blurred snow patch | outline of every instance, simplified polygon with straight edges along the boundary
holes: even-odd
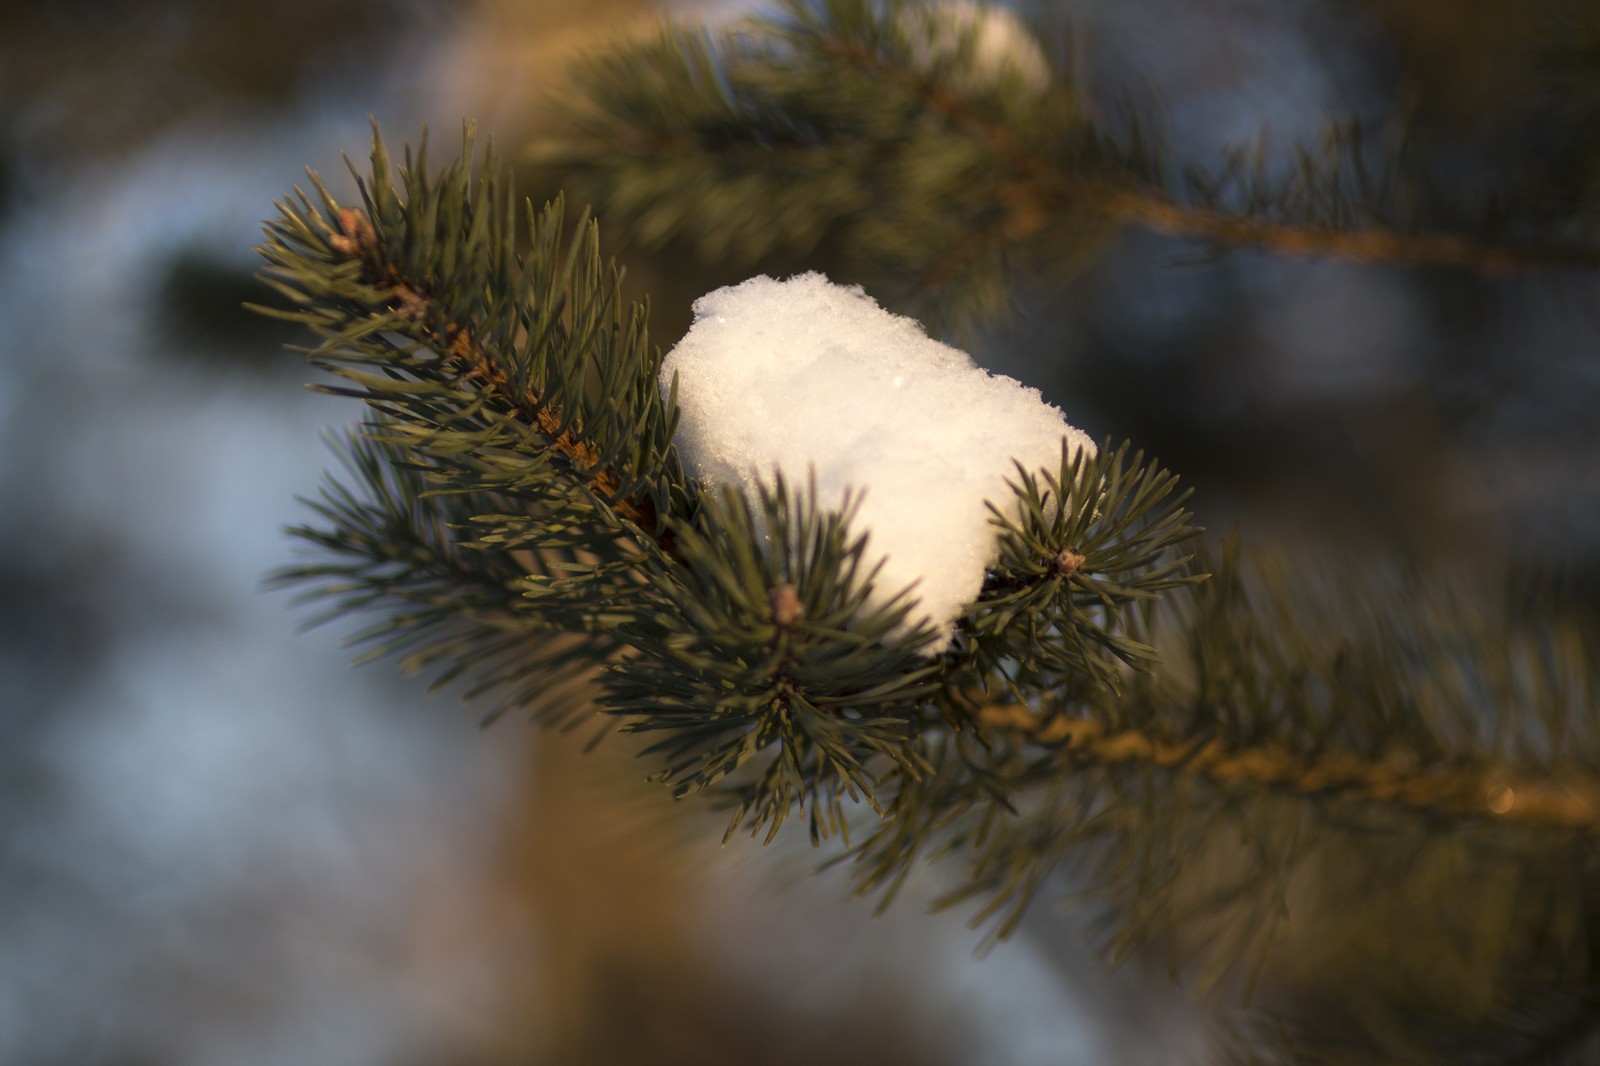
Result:
[[[26,675],[63,670],[38,692],[8,693],[0,705],[0,775],[14,804],[0,814],[0,1063],[390,1063],[431,1043],[443,1046],[502,1006],[507,944],[530,956],[514,915],[481,912],[509,797],[515,795],[528,733],[509,728],[487,741],[461,718],[389,684],[390,672],[353,672],[334,632],[300,638],[286,596],[260,594],[261,575],[293,558],[281,525],[304,517],[292,497],[313,492],[325,459],[317,429],[353,412],[276,376],[218,374],[227,357],[171,359],[152,284],[175,253],[199,246],[221,262],[250,265],[259,222],[312,158],[338,180],[337,148],[367,142],[364,106],[241,126],[195,125],[171,132],[139,154],[67,175],[33,213],[14,219],[0,243],[0,320],[8,324],[0,362],[0,537],[10,558],[47,557],[50,592],[94,603],[105,639]],[[60,608],[49,596],[7,609],[41,615]],[[49,701],[47,715],[4,704]]]
[[[1050,86],[1051,72],[1039,40],[1017,16],[1004,8],[958,0],[950,2],[906,7],[900,20],[919,65],[931,72],[949,68],[952,87],[964,92],[1011,88],[1036,96]]]

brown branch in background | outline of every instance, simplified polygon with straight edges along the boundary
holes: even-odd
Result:
[[[1296,226],[1229,214],[1214,209],[1177,204],[1151,192],[1108,191],[1102,194],[1103,207],[1115,218],[1167,237],[1204,239],[1222,247],[1254,249],[1285,257],[1346,259],[1371,264],[1450,268],[1491,275],[1530,269],[1600,269],[1600,247],[1565,243],[1495,244],[1453,234],[1404,234],[1382,229],[1338,230]]]
[[[1070,760],[1093,765],[1141,765],[1204,779],[1224,789],[1262,789],[1306,797],[1317,796],[1399,806],[1440,816],[1493,818],[1526,826],[1600,833],[1600,790],[1591,785],[1566,787],[1545,781],[1522,782],[1491,771],[1471,769],[1416,770],[1391,761],[1371,760],[1337,752],[1305,757],[1275,744],[1231,749],[1215,739],[1197,744],[1165,741],[1138,730],[1109,731],[1097,721],[1062,715],[1042,719],[1022,704],[983,706],[976,716],[985,727],[1019,735],[1029,743],[1057,751]]]
[[[1109,219],[1173,238],[1203,239],[1227,249],[1254,249],[1285,257],[1346,259],[1364,263],[1455,269],[1489,275],[1532,269],[1600,270],[1600,246],[1572,243],[1496,243],[1454,234],[1406,234],[1379,228],[1349,230],[1303,227],[1232,214],[1212,208],[1178,204],[1152,188],[1135,191],[1089,183],[1065,173],[1027,148],[1009,129],[946,88],[915,71],[895,67],[854,42],[838,39],[829,43],[828,53],[864,71],[911,89],[952,128],[980,142],[1021,180],[1005,186],[1005,215],[993,238],[1017,241],[1040,230],[1059,206],[1093,199]],[[970,238],[949,251],[930,271],[937,280],[952,275],[981,243]]]
[[[452,322],[431,333],[431,342],[448,358],[465,367],[467,376],[484,382],[500,396],[524,422],[538,429],[575,470],[587,478],[589,487],[608,502],[614,512],[649,533],[656,533],[657,519],[654,502],[647,497],[638,500],[616,497],[621,483],[612,470],[598,469],[599,455],[593,444],[581,437],[581,427],[576,425],[563,429],[560,411],[542,399],[532,385],[520,390],[514,386],[508,373],[483,350],[469,331]],[[340,232],[328,240],[334,250],[349,257],[363,259],[391,284],[392,308],[411,320],[422,321],[431,305],[428,295],[415,283],[400,278],[396,266],[383,262],[375,231],[365,213],[352,207],[340,211]]]

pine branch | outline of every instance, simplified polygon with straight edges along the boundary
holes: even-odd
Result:
[[[664,761],[658,776],[680,796],[715,787],[742,769],[754,776],[731,788],[730,834],[745,824],[770,840],[791,812],[807,812],[814,841],[846,831],[845,801],[874,805],[879,761],[918,773],[917,728],[921,703],[936,689],[942,665],[919,654],[932,632],[925,624],[903,631],[915,600],[903,594],[874,609],[867,607],[876,570],[865,556],[866,539],[849,531],[852,504],[833,514],[816,507],[814,486],[793,492],[781,477],[752,504],[734,492],[707,499],[692,523],[677,526],[681,565],[659,575],[652,604],[620,632],[635,654],[621,660],[601,678],[604,709],[627,718],[624,730],[663,736],[646,753]]]
[[[366,212],[347,206],[339,211],[339,234],[328,239],[330,247],[363,267],[362,282],[375,287],[381,295],[378,306],[420,327],[419,337],[459,366],[458,382],[480,382],[503,405],[525,424],[536,427],[594,493],[604,499],[617,514],[653,534],[657,525],[654,501],[648,497],[620,498],[621,479],[615,470],[605,467],[597,445],[584,437],[581,421],[565,419],[557,406],[544,398],[533,383],[514,381],[512,370],[474,338],[472,331],[458,324],[450,309],[441,305],[429,292],[427,280],[406,276],[399,262],[388,257]]]
[[[529,595],[531,583],[548,577],[551,551],[543,561],[466,547],[457,532],[478,511],[505,505],[503,501],[460,494],[429,494],[424,474],[405,453],[370,437],[353,433],[335,445],[350,483],[329,477],[318,499],[303,501],[323,524],[292,527],[286,532],[315,548],[324,561],[282,568],[268,576],[268,588],[302,588],[296,604],[331,604],[307,621],[308,628],[348,615],[378,613],[380,618],[347,638],[348,645],[365,648],[359,663],[396,656],[406,673],[432,671],[433,690],[470,677],[463,699],[489,698],[485,722],[518,708],[537,708],[541,719],[551,724],[573,721],[585,701],[571,683],[614,654],[617,644],[594,626],[588,612]]]
[[[305,324],[325,338],[310,358],[355,384],[326,390],[361,397],[388,419],[381,431],[393,442],[426,457],[440,490],[492,491],[573,510],[566,525],[547,523],[552,537],[576,522],[648,543],[661,536],[660,513],[674,497],[673,415],[654,385],[643,307],[620,305],[620,271],[600,260],[594,223],[583,225],[583,238],[562,254],[563,208],[559,199],[537,216],[528,205],[526,224],[534,247],[525,261],[517,250],[517,213],[506,182],[486,156],[483,172],[474,173],[470,132],[461,159],[435,178],[427,173],[425,146],[399,170],[403,188],[396,189],[382,142],[375,140],[372,176],[358,179],[362,207],[339,206],[313,174],[320,205],[301,193],[269,230],[267,279],[298,308],[273,313]]]
[[[822,34],[819,51],[825,56],[906,92],[953,131],[980,144],[1011,175],[994,190],[998,218],[986,217],[972,224],[920,269],[916,280],[919,290],[936,295],[963,276],[986,253],[1025,241],[1069,209],[1080,218],[1085,184],[1024,145],[1009,124],[1001,122],[923,71],[888,61],[881,52],[842,35]]]
[[[1153,193],[1116,190],[1103,192],[1102,206],[1112,217],[1168,237],[1199,239],[1223,248],[1255,250],[1290,258],[1335,258],[1376,265],[1448,268],[1489,275],[1529,270],[1557,269],[1600,270],[1600,248],[1590,244],[1551,242],[1492,242],[1448,233],[1402,233],[1380,228],[1338,230],[1278,223],[1243,214],[1231,214],[1208,207],[1180,204]]]
[[[1070,764],[1109,766],[1123,764],[1144,765],[1196,777],[1227,790],[1262,789],[1313,798],[1395,805],[1439,817],[1487,818],[1532,827],[1600,834],[1600,781],[1582,781],[1566,787],[1547,780],[1521,781],[1491,770],[1416,767],[1334,751],[1306,757],[1278,744],[1231,748],[1220,740],[1175,743],[1141,730],[1112,730],[1102,721],[1060,714],[1044,719],[1024,705],[1000,704],[981,707],[974,715],[985,727],[1015,733],[1027,743],[1048,749]]]
[[[978,903],[975,920],[1006,936],[1040,893],[1105,908],[1098,938],[1114,959],[1144,947],[1164,947],[1204,988],[1227,978],[1250,985],[1269,960],[1359,933],[1386,951],[1375,908],[1381,903],[1398,929],[1434,921],[1462,944],[1461,980],[1472,996],[1427,982],[1401,993],[1356,985],[1330,998],[1330,1032],[1375,1056],[1411,1040],[1412,1054],[1491,1040],[1526,1048],[1551,1027],[1532,989],[1559,971],[1577,995],[1597,981],[1586,939],[1593,915],[1588,889],[1600,858],[1600,784],[1592,719],[1600,683],[1584,652],[1593,632],[1561,622],[1497,622],[1492,598],[1458,589],[1410,586],[1366,557],[1361,567],[1299,567],[1295,577],[1245,579],[1232,552],[1202,563],[1215,577],[1128,619],[1128,636],[1161,651],[1158,665],[1129,673],[1116,687],[1070,682],[1027,688],[1021,701],[974,688],[946,696],[957,707],[947,733],[926,732],[928,773],[894,775],[878,789],[888,815],[849,850],[858,889],[889,902],[914,865],[925,858],[965,865],[943,904]],[[1462,889],[1462,877],[1501,886],[1481,895]],[[1307,578],[1341,574],[1330,590]]]
[[[660,514],[685,500],[686,485],[670,445],[674,414],[655,386],[660,356],[648,348],[643,307],[620,305],[620,272],[600,260],[595,227],[564,249],[561,202],[526,216],[529,253],[518,251],[518,210],[491,154],[476,171],[469,132],[460,159],[431,175],[422,149],[394,174],[381,140],[374,138],[372,172],[357,178],[361,207],[339,205],[313,174],[318,201],[298,192],[268,228],[266,279],[292,306],[267,313],[305,324],[324,340],[307,354],[349,384],[320,388],[364,400],[375,414],[347,454],[355,485],[331,484],[314,508],[324,524],[292,531],[341,561],[293,568],[274,577],[335,604],[329,614],[376,610],[389,616],[357,637],[381,655],[403,655],[407,667],[438,670],[438,683],[469,675],[470,695],[494,698],[490,716],[538,704],[546,721],[567,721],[580,705],[562,682],[597,669],[621,647],[611,632],[635,607],[645,582],[639,568],[673,548]]]
[[[1037,233],[1072,200],[1074,211],[1082,209],[1077,202],[1086,197],[1108,218],[1170,237],[1202,239],[1222,248],[1255,250],[1291,258],[1339,258],[1371,264],[1451,268],[1489,275],[1527,269],[1600,269],[1600,248],[1592,244],[1492,242],[1448,233],[1402,233],[1382,228],[1335,229],[1266,220],[1253,213],[1231,213],[1214,207],[1176,202],[1128,173],[1115,185],[1101,179],[1087,182],[1046,159],[1016,137],[1012,127],[920,70],[896,65],[853,39],[830,35],[822,38],[823,54],[910,92],[952,128],[982,144],[1017,180],[1000,188],[1001,224],[987,233],[987,240],[1017,243]],[[924,271],[923,284],[935,289],[959,273],[964,263],[977,254],[983,238],[976,234],[951,248]]]
[[[807,817],[813,841],[846,836],[862,888],[891,894],[924,855],[955,856],[968,866],[950,901],[973,900],[1006,933],[1040,891],[1072,888],[1109,903],[1106,940],[1115,955],[1156,940],[1220,976],[1261,965],[1287,926],[1292,887],[1316,880],[1315,917],[1391,945],[1369,913],[1380,902],[1405,929],[1422,909],[1473,964],[1459,984],[1368,1001],[1360,988],[1335,997],[1338,1023],[1375,1047],[1455,1047],[1459,1032],[1501,1034],[1529,1016],[1527,994],[1555,974],[1582,996],[1599,983],[1600,737],[1592,725],[1600,690],[1589,631],[1560,620],[1518,630],[1486,595],[1403,582],[1371,560],[1246,578],[1233,548],[1214,561],[1191,552],[1198,532],[1175,477],[1129,447],[1064,451],[1055,469],[1016,469],[1011,506],[992,506],[997,548],[981,590],[938,655],[914,614],[914,590],[874,599],[875,563],[848,503],[836,512],[781,479],[748,495],[692,482],[673,450],[674,396],[663,397],[639,308],[621,309],[616,271],[601,264],[594,227],[563,257],[559,203],[529,219],[530,251],[520,253],[509,189],[457,162],[435,178],[409,154],[397,189],[380,143],[358,209],[300,195],[268,231],[269,276],[323,343],[311,352],[377,413],[351,448],[359,487],[329,486],[304,537],[336,559],[285,574],[343,610],[386,611],[365,636],[378,648],[498,693],[500,710],[536,704],[550,679],[592,679],[589,704],[653,740],[647,756],[675,795],[709,791],[733,808],[729,826],[771,836],[789,816]],[[953,173],[981,158],[956,147]],[[1057,864],[1070,855],[1075,881],[1065,885]],[[1460,892],[1462,875],[1495,890]]]
[[[915,6],[859,0],[789,0],[782,12],[721,35],[671,28],[660,41],[599,57],[580,73],[569,134],[537,144],[534,152],[652,246],[679,238],[696,245],[708,259],[752,261],[786,247],[806,253],[826,240],[887,285],[909,285],[911,301],[926,314],[950,319],[1003,307],[1012,261],[1044,257],[1075,266],[1127,226],[1230,250],[1497,274],[1530,270],[1600,269],[1600,247],[1590,240],[1529,240],[1419,227],[1400,198],[1422,178],[1397,171],[1373,183],[1352,131],[1330,135],[1322,153],[1296,147],[1291,177],[1226,191],[1227,181],[1195,181],[1185,194],[1168,189],[1158,139],[1138,120],[1115,132],[1060,83],[1039,92],[1006,92],[1004,80],[983,82],[968,69],[976,41],[966,38],[946,60],[931,62],[907,22]],[[1460,209],[1453,226],[1488,215]],[[1400,168],[1408,156],[1402,144],[1389,165]]]

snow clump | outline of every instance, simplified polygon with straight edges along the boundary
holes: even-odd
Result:
[[[1040,42],[1019,17],[1004,8],[959,0],[905,8],[899,23],[912,48],[915,63],[930,72],[946,64],[964,60],[951,75],[953,87],[962,92],[976,92],[1009,87],[1033,96],[1041,94],[1051,85],[1051,70]]]
[[[814,469],[820,508],[838,509],[848,488],[866,491],[852,530],[867,533],[867,563],[883,560],[870,603],[878,606],[912,584],[919,603],[908,622],[925,615],[937,627],[937,639],[923,650],[933,655],[948,646],[956,619],[980,592],[986,569],[997,557],[998,542],[985,501],[1014,510],[1014,459],[1031,469],[1058,467],[1063,442],[1092,456],[1095,445],[1037,391],[975,366],[966,353],[929,338],[917,321],[885,311],[858,287],[839,286],[813,271],[781,281],[763,275],[703,296],[694,303],[695,323],[664,360],[660,381],[665,393],[677,377],[680,414],[676,442],[689,473],[704,484],[736,485],[754,502],[757,486],[778,471],[800,485]]]

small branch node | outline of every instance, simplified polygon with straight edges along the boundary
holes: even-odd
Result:
[[[1063,578],[1069,577],[1078,571],[1086,561],[1086,556],[1069,546],[1061,549],[1056,556],[1054,565],[1057,574]]]
[[[774,624],[781,630],[790,631],[794,628],[805,612],[795,587],[787,582],[776,586],[769,592],[769,604]]]
[[[364,212],[356,208],[348,207],[340,210],[339,221],[341,233],[330,238],[329,243],[334,250],[352,258],[364,255],[376,242],[376,233],[370,221]]]

